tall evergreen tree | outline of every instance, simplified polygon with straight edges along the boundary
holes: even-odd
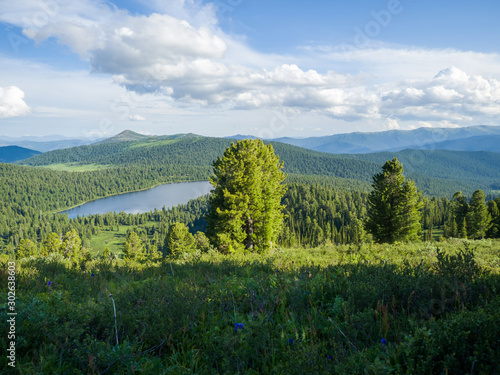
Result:
[[[456,222],[458,226],[457,231],[457,236],[460,238],[467,238],[467,217],[469,210],[469,206],[467,202],[467,198],[463,195],[461,191],[454,193],[453,200],[453,212]]]
[[[124,245],[123,250],[124,258],[137,261],[141,261],[144,260],[145,256],[144,246],[142,241],[139,236],[134,232],[132,231],[128,233],[126,241]]]
[[[281,200],[284,194],[286,187],[282,184],[286,177],[282,170],[283,164],[275,154],[272,145],[266,145],[260,140],[252,140],[246,139],[232,144],[224,153],[222,158],[217,158],[213,165],[214,169],[210,181],[214,188],[209,200],[209,210],[207,216],[207,235],[212,244],[223,251],[228,252],[246,249],[252,251],[260,251],[270,248],[276,240],[282,228],[283,218]]]
[[[484,238],[485,235],[490,226],[491,221],[491,217],[488,211],[487,207],[485,203],[485,195],[482,190],[478,190],[473,193],[469,206],[469,211],[467,216],[468,220],[469,228],[468,232],[470,238],[477,239]]]
[[[62,253],[65,258],[70,258],[79,257],[82,244],[81,238],[80,237],[76,230],[73,229],[65,234],[61,248]]]
[[[183,253],[190,253],[196,251],[196,245],[195,240],[193,236],[189,231],[187,226],[183,223],[174,223],[170,225],[168,233],[166,239],[166,246],[168,251],[168,255],[173,257],[177,257]]]
[[[396,158],[386,162],[382,168],[382,172],[374,176],[372,185],[373,189],[368,198],[368,219],[365,224],[366,230],[372,234],[376,242],[382,243],[387,242],[392,243],[398,241],[409,241],[418,239],[421,228],[420,221],[423,214],[419,211],[423,206],[421,199],[421,193],[417,191],[416,185],[410,180],[405,181],[405,177],[403,174],[403,165]]]
[[[495,200],[490,200],[488,203],[488,211],[492,219],[491,222],[491,226],[487,233],[488,237],[492,238],[496,238],[499,237],[500,233],[500,211],[497,204]]]
[[[19,245],[17,248],[16,258],[20,259],[32,256],[36,256],[38,251],[37,252],[37,247],[35,243],[29,239],[24,239],[22,240],[21,240]]]
[[[45,238],[42,244],[41,251],[41,255],[44,256],[53,253],[59,253],[61,249],[61,246],[62,242],[59,235],[53,232],[50,232]]]

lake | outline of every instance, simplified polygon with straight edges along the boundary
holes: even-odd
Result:
[[[207,181],[176,183],[165,184],[146,190],[116,195],[89,202],[77,207],[61,212],[62,213],[68,213],[69,218],[74,218],[78,215],[83,216],[91,214],[103,214],[109,212],[113,212],[140,213],[152,211],[155,209],[170,208],[187,202],[192,199],[208,194],[213,186]]]

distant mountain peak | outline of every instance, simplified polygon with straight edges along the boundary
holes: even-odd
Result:
[[[112,143],[116,142],[135,141],[139,141],[151,137],[146,135],[140,134],[130,130],[125,130],[112,137],[106,139],[98,143]]]

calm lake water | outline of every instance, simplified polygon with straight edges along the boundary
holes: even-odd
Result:
[[[161,185],[147,190],[117,195],[104,198],[89,202],[69,210],[63,211],[60,213],[68,213],[69,218],[74,218],[78,215],[82,216],[92,214],[103,214],[107,212],[113,212],[140,213],[152,211],[155,209],[169,208],[183,203],[209,193],[213,186],[207,181],[201,181],[199,182],[173,183]]]

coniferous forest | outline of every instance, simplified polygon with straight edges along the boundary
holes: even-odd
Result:
[[[0,243],[3,291],[15,283],[15,299],[2,304],[3,311],[16,311],[15,338],[17,373],[126,374],[135,372],[157,374],[259,374],[389,374],[500,374],[500,239],[500,205],[495,168],[497,153],[436,153],[428,156],[428,174],[424,169],[412,170],[408,152],[358,155],[328,155],[274,142],[226,140],[189,135],[178,137],[154,137],[124,142],[111,140],[97,144],[43,153],[15,164],[0,164]],[[70,218],[57,212],[102,197],[150,188],[161,183],[210,180],[215,190],[179,206],[138,214],[115,212]],[[456,168],[471,164],[477,169],[475,179],[457,175]],[[5,318],[0,325],[5,333],[10,327]],[[1,357],[2,368],[8,369],[8,357]],[[1,341],[2,349],[9,350],[6,340]]]

